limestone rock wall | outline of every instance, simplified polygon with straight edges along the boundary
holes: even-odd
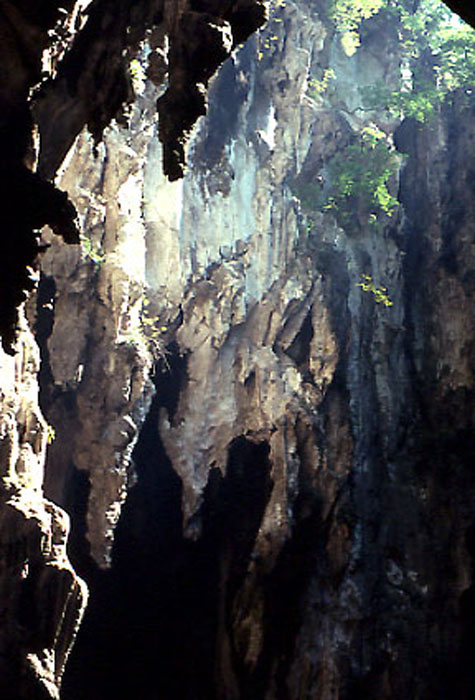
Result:
[[[325,309],[317,310],[315,302],[322,294],[321,282],[315,279],[309,256],[300,261],[295,253],[298,205],[279,180],[276,186],[272,175],[281,171],[287,159],[284,148],[276,149],[275,164],[263,170],[261,156],[273,159],[260,129],[250,122],[240,134],[240,123],[247,123],[248,113],[256,109],[255,96],[261,88],[256,75],[256,45],[235,56],[214,87],[217,107],[221,102],[219,90],[230,78],[237,91],[230,108],[241,108],[230,143],[217,143],[208,149],[208,128],[219,133],[219,125],[206,122],[197,130],[189,153],[190,171],[182,182],[169,183],[161,171],[161,150],[152,108],[156,89],[149,83],[137,103],[129,128],[116,125],[104,130],[104,144],[94,160],[90,138],[82,133],[63,168],[60,185],[67,190],[80,214],[81,224],[87,238],[86,253],[54,243],[42,258],[43,281],[40,288],[46,327],[44,347],[45,407],[58,436],[51,450],[48,491],[60,503],[66,500],[68,469],[88,470],[91,487],[86,527],[93,557],[100,566],[107,566],[115,523],[131,477],[126,470],[137,431],[144,419],[151,386],[148,379],[154,357],[167,365],[166,348],[172,341],[189,357],[186,386],[179,403],[196,412],[195,419],[187,418],[186,436],[164,416],[162,427],[164,440],[182,456],[175,466],[183,478],[188,495],[183,506],[190,517],[195,514],[208,477],[209,464],[214,463],[224,471],[229,443],[247,429],[248,420],[256,423],[250,433],[269,439],[277,424],[284,424],[288,406],[301,388],[302,378],[286,354],[307,316],[323,322],[316,332],[308,361],[316,388],[309,382],[303,387],[309,411],[329,382],[337,359]],[[221,425],[213,426],[202,466],[186,470],[195,460],[195,450],[203,451],[203,396],[210,396],[209,411]],[[302,68],[292,54],[288,101],[298,99],[304,88],[306,66]],[[274,139],[271,103],[261,105],[252,119]],[[234,172],[223,183],[219,166],[200,160],[199,152],[216,154]],[[324,33],[320,22],[308,25],[308,34],[301,38],[322,44]],[[307,17],[293,9],[290,33]],[[43,299],[41,291],[54,281],[50,299]],[[215,374],[212,368],[224,357],[225,366]],[[278,200],[271,204],[268,191],[276,191]],[[195,403],[189,387],[194,387],[200,399]],[[245,393],[234,397],[249,379]],[[236,365],[230,374],[229,360]],[[222,413],[223,401],[229,409]]]
[[[182,523],[186,541],[213,550],[192,560],[213,572],[217,600],[210,602],[214,624],[197,637],[213,650],[207,673],[214,680],[211,692],[196,671],[199,652],[189,643],[183,665],[196,696],[232,698],[346,698],[469,697],[474,682],[469,653],[474,613],[473,430],[474,409],[473,276],[473,105],[469,95],[457,95],[424,127],[360,111],[361,90],[376,78],[391,81],[401,68],[396,36],[392,26],[368,32],[356,55],[347,57],[325,19],[324,3],[273,2],[268,25],[242,47],[236,47],[264,19],[263,3],[71,3],[48,12],[5,1],[0,4],[1,50],[15,80],[0,93],[3,111],[5,226],[16,225],[24,244],[3,257],[2,293],[7,302],[6,347],[11,352],[15,309],[33,283],[25,269],[39,248],[30,233],[46,222],[65,242],[45,231],[37,305],[28,309],[41,349],[41,358],[21,315],[17,356],[1,355],[2,549],[0,580],[2,611],[1,697],[58,697],[61,673],[83,611],[87,592],[66,558],[68,519],[57,503],[68,508],[73,520],[72,555],[93,586],[112,562],[113,534],[136,478],[131,454],[151,404],[153,367],[160,367],[159,392],[177,394],[161,403],[155,437],[182,483]],[[390,136],[407,159],[391,186],[402,206],[378,233],[363,224],[342,229],[330,213],[310,211],[302,187],[311,180],[325,187],[328,160],[369,120]],[[184,136],[205,107],[204,88],[217,64],[237,48],[210,86],[210,113],[195,126],[186,152],[190,169],[179,182],[185,149]],[[41,80],[41,60],[49,77],[34,102],[42,140],[36,174],[29,89]],[[44,177],[53,177],[67,153],[56,183],[74,201],[83,234],[83,248],[66,244],[78,240],[73,207]],[[324,68],[333,70],[331,89],[316,97],[308,85]],[[378,304],[374,292],[360,286],[363,274],[385,289],[392,305]],[[119,109],[134,89],[137,99],[125,124]],[[41,372],[41,400],[51,430],[38,408],[37,370]],[[18,140],[8,139],[14,121],[19,121]],[[192,624],[199,609],[186,607]],[[47,473],[42,475],[49,434]],[[193,41],[204,33],[205,47]]]
[[[90,552],[100,567],[110,564],[112,532],[132,477],[127,454],[143,421],[149,398],[149,374],[153,353],[165,370],[158,387],[180,386],[176,399],[161,409],[158,429],[161,443],[183,485],[182,508],[184,535],[198,543],[210,537],[210,509],[217,508],[215,483],[234,483],[231,467],[248,474],[238,448],[260,456],[255,483],[260,505],[241,512],[236,535],[225,527],[214,554],[220,593],[215,605],[213,693],[224,698],[393,698],[450,696],[468,697],[472,674],[466,663],[473,609],[472,456],[473,448],[473,222],[470,190],[472,153],[472,104],[464,97],[448,103],[428,126],[390,120],[386,114],[360,112],[362,89],[375,79],[393,80],[401,68],[393,26],[368,32],[360,49],[349,58],[312,2],[274,3],[268,26],[229,59],[211,85],[209,115],[195,127],[188,149],[189,170],[182,182],[168,183],[163,175],[155,125],[109,128],[93,168],[88,138],[81,134],[62,179],[83,217],[92,252],[84,261],[56,243],[44,257],[43,279],[54,279],[54,318],[42,344],[50,367],[46,404],[58,434],[50,486],[59,502],[67,502],[77,468],[88,474],[86,525]],[[391,187],[402,205],[378,232],[363,224],[342,229],[331,214],[307,210],[301,184],[311,180],[325,184],[327,161],[369,120],[390,136],[407,158]],[[335,77],[327,95],[311,96],[308,80],[330,67]],[[374,293],[360,286],[364,274],[385,290],[392,305],[378,304]],[[147,118],[150,84],[137,108]],[[66,336],[76,336],[75,353],[64,353]],[[182,355],[178,377],[171,354]],[[87,309],[81,302],[89,289]]]
[[[247,38],[266,19],[266,4],[258,0],[219,3],[184,0],[178,2],[124,0],[120,2],[81,0],[43,5],[27,0],[18,3],[2,0],[0,11],[1,60],[4,67],[4,78],[0,87],[0,101],[3,117],[0,134],[3,155],[0,176],[5,229],[11,231],[11,238],[7,238],[2,259],[0,295],[3,311],[0,328],[4,349],[12,354],[15,337],[17,309],[34,287],[31,272],[41,248],[37,231],[47,224],[68,243],[78,243],[74,208],[65,193],[56,189],[51,182],[79,132],[86,126],[97,143],[113,118],[126,119],[126,105],[134,101],[131,62],[146,37],[152,38],[148,45],[152,54],[150,72],[157,83],[167,79],[166,89],[156,106],[161,116],[159,136],[164,146],[164,170],[171,179],[180,178],[184,164],[184,143],[193,124],[206,110],[206,87],[211,76],[235,45]]]
[[[150,391],[148,376],[153,354],[138,329],[137,302],[144,290],[139,265],[130,254],[138,240],[124,225],[118,252],[115,247],[115,237],[127,203],[126,193],[108,212],[109,235],[103,249],[112,254],[101,272],[97,269],[104,217],[100,178],[106,176],[105,191],[114,198],[119,184],[132,184],[137,171],[124,142],[115,148],[113,128],[105,150],[123,154],[107,167],[94,162],[92,139],[98,144],[105,128],[114,118],[126,120],[127,106],[141,90],[142,79],[133,72],[133,57],[143,51],[146,36],[153,80],[162,86],[160,105],[148,104],[147,120],[142,126],[148,138],[151,113],[161,112],[161,129],[153,134],[162,140],[168,176],[179,177],[183,164],[183,144],[195,119],[206,110],[206,86],[213,72],[230,52],[265,20],[266,6],[262,2],[194,3],[85,0],[46,3],[0,0],[0,59],[3,67],[0,88],[0,185],[3,235],[0,262],[0,332],[3,348],[0,359],[1,507],[0,599],[2,609],[0,695],[7,699],[58,697],[63,668],[85,607],[87,585],[74,573],[66,553],[70,521],[65,511],[44,497],[43,486],[56,502],[65,503],[63,486],[75,464],[84,470],[95,464],[91,502],[93,541],[98,543],[92,554],[101,565],[107,564],[112,533],[131,477],[127,470],[134,438],[147,409]],[[82,136],[85,170],[80,181],[69,182],[91,240],[85,261],[78,248],[79,231],[77,211],[66,193],[51,182],[76,138],[86,125],[93,138]],[[42,359],[25,318],[25,301],[38,283],[38,256],[54,238],[53,233],[61,238],[44,259],[43,283],[38,297],[29,300],[28,317],[43,347]],[[43,399],[55,423],[58,394],[63,400],[60,430],[46,424],[38,404],[38,372],[43,376]],[[61,324],[54,326],[55,286],[62,291],[57,303]],[[48,475],[44,474],[47,441],[51,442]],[[80,420],[85,428],[77,432],[82,444],[74,438]],[[53,329],[50,349],[43,344]],[[129,259],[124,270],[117,258]],[[88,305],[92,294],[100,303]],[[134,112],[136,123],[144,115]]]
[[[1,636],[0,692],[4,698],[56,698],[65,663],[83,614],[87,599],[87,585],[74,573],[66,553],[66,544],[69,528],[69,518],[61,508],[43,497],[44,466],[48,440],[52,435],[39,409],[37,378],[39,351],[23,317],[18,351],[14,358],[1,351],[0,364],[1,392],[0,428],[1,496],[0,560]]]

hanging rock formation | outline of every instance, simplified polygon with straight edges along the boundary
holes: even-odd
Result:
[[[16,309],[33,287],[30,270],[41,247],[34,232],[47,224],[68,243],[78,243],[75,212],[65,193],[57,190],[43,178],[52,179],[74,140],[85,125],[98,143],[106,126],[113,118],[124,119],[124,107],[133,100],[129,65],[145,35],[153,34],[154,67],[162,80],[167,74],[168,88],[157,106],[161,116],[160,137],[164,145],[164,168],[172,180],[183,173],[183,144],[192,125],[206,110],[206,87],[210,77],[236,44],[246,38],[265,21],[265,4],[259,0],[215,3],[209,0],[198,3],[186,0],[180,2],[123,0],[119,3],[108,0],[83,0],[48,3],[48,7],[26,0],[19,3],[2,0],[0,7],[1,58],[5,77],[0,87],[2,166],[0,174],[6,229],[11,231],[2,261],[1,287],[2,319],[0,330],[5,350],[11,353],[15,335]],[[31,171],[38,155],[38,173]],[[42,146],[38,153],[38,136]]]

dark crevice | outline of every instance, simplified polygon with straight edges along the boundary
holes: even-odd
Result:
[[[97,574],[97,566],[91,556],[89,543],[86,537],[87,529],[87,523],[86,519],[90,489],[90,484],[87,472],[77,469],[74,465],[70,464],[66,482],[63,506],[70,517],[71,527],[68,539],[68,555],[76,572],[84,579],[91,580]]]
[[[240,586],[245,575],[265,509],[271,492],[272,484],[270,477],[271,464],[269,460],[269,446],[267,442],[254,443],[244,437],[238,437],[230,445],[227,470],[225,478],[217,468],[211,471],[207,487],[205,491],[204,505],[201,512],[203,523],[203,540],[207,540],[211,549],[226,554],[228,575],[227,580],[228,596],[231,601]]]
[[[473,652],[475,648],[475,585],[470,585],[462,594],[460,599],[459,616],[461,625],[459,656],[459,671],[458,678],[460,685],[460,698],[463,700],[469,700],[475,686],[475,668],[473,662]],[[472,578],[475,573],[475,522],[466,530],[465,541],[466,547],[470,563]]]
[[[263,649],[255,672],[244,680],[241,697],[247,700],[259,700],[266,697],[266,691],[271,684],[273,673],[277,700],[288,700],[292,697],[286,683],[294,655],[297,636],[303,620],[306,590],[312,578],[318,575],[319,563],[324,562],[325,530],[322,525],[320,504],[315,500],[310,514],[297,522],[291,538],[285,544],[271,573],[264,582],[265,598],[265,612],[263,625],[264,637]]]
[[[157,367],[156,382],[159,395],[160,406],[166,409],[168,413],[169,420],[172,421],[178,407],[180,395],[183,392],[188,381],[187,366],[187,355],[180,353],[177,343],[174,341],[166,347],[164,356],[159,362]],[[169,381],[170,376],[174,377],[174,381]]]
[[[126,502],[116,531],[112,569],[86,578],[91,590],[91,598],[82,627],[65,673],[62,696],[66,700],[88,698],[95,700],[119,697],[162,698],[172,697],[174,676],[180,681],[179,667],[173,660],[181,631],[171,629],[173,616],[178,607],[180,594],[178,576],[182,563],[184,543],[181,532],[181,482],[171,467],[158,434],[158,418],[161,402],[158,394],[154,399],[133,454],[139,482],[131,491]],[[163,381],[162,374],[157,374],[158,382]]]
[[[290,345],[285,351],[285,352],[295,363],[303,375],[311,379],[311,374],[309,368],[310,347],[314,334],[312,322],[312,314],[310,309],[299,331]]]
[[[226,589],[229,610],[236,591],[242,583],[271,489],[269,447],[240,438],[231,444],[226,477],[216,470],[211,472],[201,511],[202,537],[194,543],[182,535],[182,485],[165,452],[158,430],[159,411],[164,408],[173,413],[177,405],[181,387],[186,379],[186,359],[173,352],[167,358],[168,371],[156,373],[157,392],[133,454],[139,481],[129,494],[116,530],[112,569],[106,572],[84,567],[80,571],[90,586],[90,602],[64,677],[62,700],[112,700],[118,697],[136,697],[142,700],[209,700],[220,695],[215,680],[220,590]],[[84,508],[87,495],[83,484],[74,485],[75,492],[81,486],[84,495],[69,510]],[[227,562],[227,576],[222,581],[223,561]],[[84,510],[75,516],[84,522]]]
[[[41,360],[38,379],[40,392],[39,398],[41,407],[45,410],[44,402],[45,394],[53,383],[53,379],[51,371],[49,353],[47,342],[52,332],[54,323],[54,307],[56,291],[56,284],[54,278],[41,274],[37,292],[36,314],[36,322],[34,327],[35,337],[39,347]]]
[[[225,147],[237,133],[238,129],[239,110],[249,91],[249,86],[244,82],[239,82],[237,77],[238,71],[233,61],[228,60],[223,65],[210,90],[210,103],[206,123],[206,136],[198,142],[193,159],[196,164],[202,164],[206,169],[211,169],[218,165],[223,155]]]

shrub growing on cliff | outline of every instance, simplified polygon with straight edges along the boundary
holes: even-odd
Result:
[[[360,25],[367,19],[378,13],[386,3],[386,0],[333,0],[330,11],[330,17],[341,37],[341,43],[345,52],[349,57],[355,53],[361,42],[359,32]]]
[[[317,100],[323,96],[327,91],[331,83],[335,78],[335,73],[332,68],[328,68],[324,70],[320,79],[314,77],[310,78],[308,82],[307,94],[311,99]]]
[[[137,58],[131,60],[129,67],[129,73],[131,78],[133,89],[136,94],[142,94],[145,87],[146,75],[145,71],[140,62]]]
[[[473,29],[460,20],[440,0],[421,0],[415,12],[408,10],[403,3],[388,3],[387,11],[391,13],[398,24],[400,41],[406,57],[405,74],[398,89],[390,89],[384,82],[365,89],[364,96],[365,106],[370,109],[385,109],[392,115],[400,118],[411,117],[420,122],[426,121],[436,108],[453,90],[462,89],[472,91],[475,87],[475,33]]]
[[[54,427],[49,424],[47,424],[46,429],[47,440],[47,444],[50,445],[53,443],[56,438],[56,432]]]
[[[394,149],[388,142],[385,134],[374,126],[365,127],[355,141],[336,154],[328,164],[328,174],[329,184],[328,193],[323,202],[323,210],[333,212],[341,226],[348,230],[354,229],[356,225],[377,224],[392,216],[398,204],[397,200],[388,189],[389,180],[397,173],[399,161]]]

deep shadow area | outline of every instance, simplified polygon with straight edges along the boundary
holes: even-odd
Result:
[[[224,556],[228,563],[228,594],[232,595],[244,575],[271,488],[268,445],[239,438],[231,445],[226,478],[212,469],[201,512],[202,534],[197,543],[184,539],[182,534],[181,481],[173,470],[158,433],[159,412],[165,407],[173,411],[186,371],[186,360],[175,353],[168,358],[170,371],[157,374],[157,393],[134,452],[138,483],[130,492],[116,532],[112,569],[108,572],[90,571],[86,576],[91,592],[90,603],[64,677],[62,695],[63,700],[114,700],[125,697],[147,700],[209,700],[218,695],[214,683],[221,564]]]
[[[311,381],[312,379],[309,369],[310,349],[314,333],[312,322],[311,312],[309,312],[306,317],[299,331],[285,352],[295,363],[298,368],[307,381]]]
[[[475,670],[473,662],[473,655],[475,647],[475,585],[472,585],[462,593],[460,601],[460,618],[461,626],[459,660],[459,671],[458,675],[460,687],[460,698],[467,700],[472,696],[475,683]],[[466,545],[470,559],[472,573],[475,567],[475,523],[466,531]]]

